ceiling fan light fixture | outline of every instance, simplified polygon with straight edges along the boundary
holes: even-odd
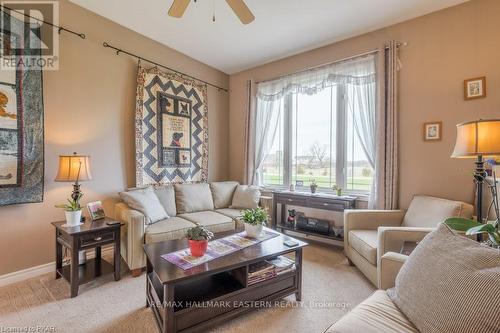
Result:
[[[230,7],[243,24],[248,24],[254,21],[255,17],[246,4],[243,0],[225,0]],[[174,0],[168,12],[168,15],[173,17],[180,18],[183,16],[191,0]],[[214,12],[212,20],[214,22],[216,21],[215,12],[215,3],[214,6]],[[198,1],[192,0],[196,3]]]

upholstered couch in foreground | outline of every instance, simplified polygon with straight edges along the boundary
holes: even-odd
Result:
[[[326,333],[413,333],[417,332],[434,333],[500,333],[500,312],[498,311],[500,295],[498,284],[500,280],[500,256],[497,250],[480,244],[473,240],[454,234],[445,224],[440,224],[436,230],[426,236],[409,257],[393,252],[388,252],[381,257],[380,264],[382,288],[388,290],[378,290],[328,329]]]
[[[120,197],[125,201],[115,204],[115,218],[123,222],[121,249],[122,256],[126,261],[134,276],[139,275],[146,262],[142,244],[183,238],[188,229],[197,225],[203,226],[215,233],[227,231],[236,229],[237,218],[241,213],[241,209],[258,207],[260,192],[255,188],[240,185],[236,182],[223,182],[180,184],[134,189],[120,193]]]

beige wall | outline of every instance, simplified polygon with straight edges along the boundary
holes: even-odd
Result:
[[[414,194],[426,194],[473,202],[472,161],[451,159],[455,138],[455,124],[480,118],[500,118],[500,19],[500,0],[473,0],[467,3],[367,34],[284,59],[230,76],[230,175],[232,179],[243,180],[244,158],[243,154],[246,90],[246,79],[263,80],[354,55],[375,49],[388,40],[406,41],[410,45],[402,49],[400,55],[403,65],[400,75],[400,148],[401,206],[406,207]],[[488,98],[464,102],[463,97],[463,79],[487,76]],[[436,143],[424,143],[422,139],[422,124],[429,121],[443,121],[443,141]]]
[[[61,24],[68,28],[87,34],[86,40],[64,33],[60,36],[60,71],[44,72],[45,138],[45,190],[43,203],[0,207],[0,275],[53,261],[54,245],[54,231],[49,222],[63,219],[64,211],[54,208],[54,204],[63,202],[71,191],[71,184],[53,182],[57,170],[58,155],[74,152],[91,155],[93,180],[82,184],[85,195],[83,202],[106,199],[115,196],[117,192],[134,185],[134,112],[137,64],[135,60],[126,56],[116,56],[113,50],[102,48],[102,42],[107,41],[128,50],[132,50],[148,58],[222,86],[228,87],[228,76],[214,69],[66,1],[61,1]],[[209,177],[213,180],[227,179],[229,173],[228,156],[228,94],[208,87],[209,113]],[[111,204],[105,206],[108,212]]]

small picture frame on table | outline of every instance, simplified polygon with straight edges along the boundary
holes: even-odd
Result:
[[[470,79],[464,81],[464,99],[467,100],[471,100],[481,98],[485,98],[486,96],[486,77],[480,77],[476,78]]]
[[[425,142],[428,142],[441,141],[442,137],[442,122],[428,122],[423,124],[423,138]]]
[[[101,201],[97,201],[95,202],[91,202],[87,204],[87,208],[89,213],[90,218],[92,221],[101,219],[105,218],[105,214]]]

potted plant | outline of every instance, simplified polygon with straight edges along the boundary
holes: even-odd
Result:
[[[80,204],[80,200],[83,195],[81,192],[79,195],[74,198],[67,199],[67,203],[63,204],[55,205],[55,207],[64,209],[65,213],[66,223],[67,226],[77,226],[82,224],[81,221],[82,209]]]
[[[186,237],[187,237],[190,250],[192,256],[197,257],[202,257],[206,252],[208,245],[208,241],[213,238],[214,234],[203,226],[197,226],[191,228],[187,230]]]
[[[316,193],[317,188],[318,186],[315,180],[316,179],[312,179],[310,185],[310,189],[312,194]]]
[[[241,217],[244,223],[245,227],[246,234],[250,237],[255,238],[259,237],[268,218],[267,212],[263,209],[259,207],[259,208],[243,210]]]
[[[332,188],[333,191],[335,191],[337,196],[342,196],[342,189],[341,187],[337,185],[333,185]]]
[[[490,247],[500,248],[500,234],[498,230],[498,220],[493,223],[489,223],[481,224],[476,221],[470,219],[462,218],[448,218],[443,222],[447,225],[452,229],[458,231],[463,232],[467,235],[471,235],[482,234],[486,233],[489,237],[489,241],[487,243]]]

